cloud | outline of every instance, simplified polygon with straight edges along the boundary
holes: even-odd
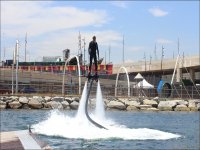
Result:
[[[172,44],[173,42],[173,41],[161,38],[159,39],[158,40],[157,38],[156,43],[161,44]]]
[[[165,11],[160,9],[161,8],[151,8],[148,10],[153,16],[158,17],[162,17],[168,15],[168,12]]]
[[[28,50],[30,55],[35,57],[31,59],[33,59],[44,56],[62,56],[62,50],[69,48],[70,50],[71,55],[77,55],[78,51],[78,38],[79,32],[75,30],[68,30],[66,31],[64,30],[59,32],[49,34],[47,37],[28,41]],[[118,33],[114,31],[109,30],[106,30],[102,31],[85,31],[81,32],[81,39],[85,38],[86,45],[85,48],[87,54],[88,45],[91,40],[93,35],[96,35],[98,44],[99,44],[100,56],[104,55],[104,50],[108,49],[109,44],[110,44],[112,48],[116,50],[116,48],[122,46],[120,45],[119,44],[122,38],[122,36]],[[82,53],[84,50],[83,45],[83,41],[82,44]],[[87,55],[86,53],[86,57],[87,59]],[[22,50],[23,52],[23,47]]]
[[[3,1],[1,7],[2,8],[1,13],[1,18],[2,32],[9,36],[15,37],[22,34],[23,36],[27,31],[31,36],[35,36],[54,31],[65,29],[71,29],[90,26],[100,26],[106,23],[109,19],[106,12],[107,11],[94,9],[95,10],[87,10],[79,9],[75,7],[67,6],[53,6],[50,2],[46,2],[22,1],[15,1],[17,2],[9,1]]]
[[[113,1],[112,0],[111,5],[121,8],[127,8],[127,3],[123,1]]]

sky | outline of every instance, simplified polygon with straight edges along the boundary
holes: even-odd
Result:
[[[19,40],[19,61],[25,61],[25,36],[27,32],[27,61],[41,61],[43,56],[62,56],[63,49],[70,49],[71,55],[78,55],[78,37],[80,33],[82,39],[85,39],[86,44],[85,48],[87,54],[88,45],[94,35],[96,36],[99,48],[100,57],[106,58],[106,62],[110,61],[115,64],[123,63],[123,48],[124,50],[124,62],[133,62],[146,59],[147,61],[151,60],[157,60],[161,59],[162,51],[162,46],[164,53],[164,59],[173,58],[177,56],[178,52],[178,40],[179,42],[179,50],[181,55],[188,56],[199,55],[200,51],[199,40],[199,21],[200,1],[1,1],[1,47],[0,56],[1,60],[12,59],[13,51],[17,40]],[[83,41],[82,41],[82,53],[84,52]]]

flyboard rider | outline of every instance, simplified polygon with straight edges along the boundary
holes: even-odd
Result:
[[[88,77],[92,76],[91,75],[92,60],[94,59],[95,69],[95,76],[98,76],[97,66],[98,68],[97,63],[97,56],[98,54],[98,61],[99,59],[99,54],[98,45],[96,41],[96,36],[93,36],[92,40],[93,39],[89,44],[88,50],[90,57],[90,61],[89,68]],[[97,55],[96,54],[97,52]]]

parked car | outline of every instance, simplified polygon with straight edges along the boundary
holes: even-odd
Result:
[[[36,90],[32,87],[25,87],[21,89],[20,92],[23,93],[36,93]]]

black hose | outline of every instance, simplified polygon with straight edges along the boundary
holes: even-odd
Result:
[[[86,99],[85,108],[85,112],[86,116],[90,122],[94,124],[96,126],[100,128],[106,129],[108,129],[103,126],[99,124],[90,118],[90,116],[89,116],[87,108],[88,108],[88,102],[90,93],[94,79],[90,79],[89,82],[90,82],[89,86],[89,90],[88,90]]]

